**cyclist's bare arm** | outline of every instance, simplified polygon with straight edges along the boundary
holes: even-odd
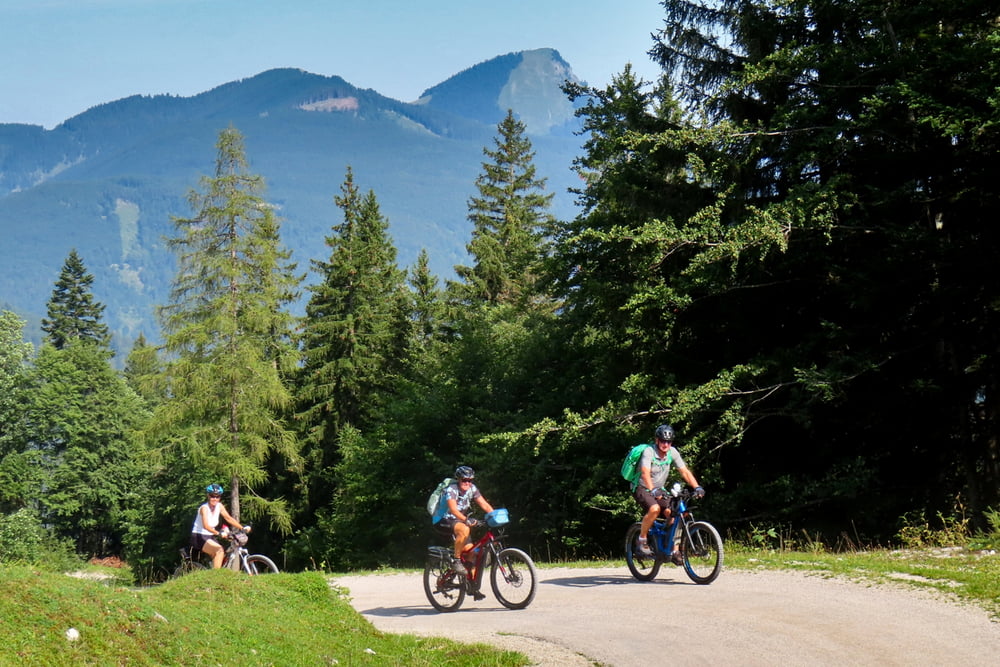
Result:
[[[678,472],[684,480],[690,487],[695,488],[699,487],[700,485],[695,477],[688,467],[684,467],[682,468],[678,468]]]
[[[243,525],[229,514],[226,508],[223,505],[220,509],[220,515],[223,520],[232,527],[243,531]]]

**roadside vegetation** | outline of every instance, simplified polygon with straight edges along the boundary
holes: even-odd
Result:
[[[0,571],[0,663],[30,665],[160,665],[183,664],[237,665],[391,665],[508,666],[528,664],[525,656],[481,645],[467,645],[448,640],[381,633],[354,610],[342,590],[333,589],[319,573],[282,574],[251,579],[226,570],[198,572],[148,588],[133,588],[116,579],[102,581],[25,566],[7,566]],[[74,641],[66,635],[72,627],[79,635]]]

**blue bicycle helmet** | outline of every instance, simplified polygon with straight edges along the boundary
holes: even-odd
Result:
[[[206,487],[206,494],[211,495],[222,495],[224,491],[223,487],[221,485],[213,483]]]

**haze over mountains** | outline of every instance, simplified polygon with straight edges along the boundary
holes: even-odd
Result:
[[[199,178],[213,173],[218,133],[232,124],[244,135],[252,172],[264,176],[268,186],[265,196],[282,217],[282,240],[303,272],[311,259],[328,259],[329,250],[322,240],[343,217],[333,203],[349,165],[362,192],[374,189],[404,267],[411,265],[422,247],[429,251],[432,269],[442,278],[451,277],[454,265],[467,262],[465,250],[471,230],[466,208],[487,147],[492,148],[497,126],[509,107],[525,122],[536,153],[535,164],[556,196],[553,211],[561,219],[574,215],[573,196],[566,191],[578,182],[570,167],[582,143],[573,107],[559,88],[565,79],[576,80],[569,65],[551,48],[506,54],[466,69],[424,92],[415,103],[400,102],[343,80],[292,69],[272,70],[192,96],[133,96],[95,107],[50,130],[30,125],[0,124],[0,309],[10,309],[29,320],[29,337],[38,341],[37,327],[67,254],[75,247],[95,280],[91,291],[106,307],[105,320],[114,333],[117,347],[127,349],[140,332],[155,340],[159,335],[154,308],[167,302],[174,266],[174,256],[164,247],[163,236],[173,234],[171,218],[191,216],[186,194],[200,187]]]

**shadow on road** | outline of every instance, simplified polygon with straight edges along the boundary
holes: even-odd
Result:
[[[675,585],[684,584],[688,582],[665,579],[655,579],[649,582],[640,582],[627,573],[620,575],[594,575],[543,579],[539,585],[545,585],[549,584],[574,588],[586,588],[610,585],[626,585],[647,586],[655,584],[666,585]]]
[[[464,607],[454,612],[440,612],[429,606],[423,607],[409,606],[391,607],[380,607],[362,610],[357,610],[363,615],[390,618],[408,618],[428,616],[436,616],[445,613],[458,613],[464,615],[470,613],[483,612],[512,611],[498,606],[486,608]]]

